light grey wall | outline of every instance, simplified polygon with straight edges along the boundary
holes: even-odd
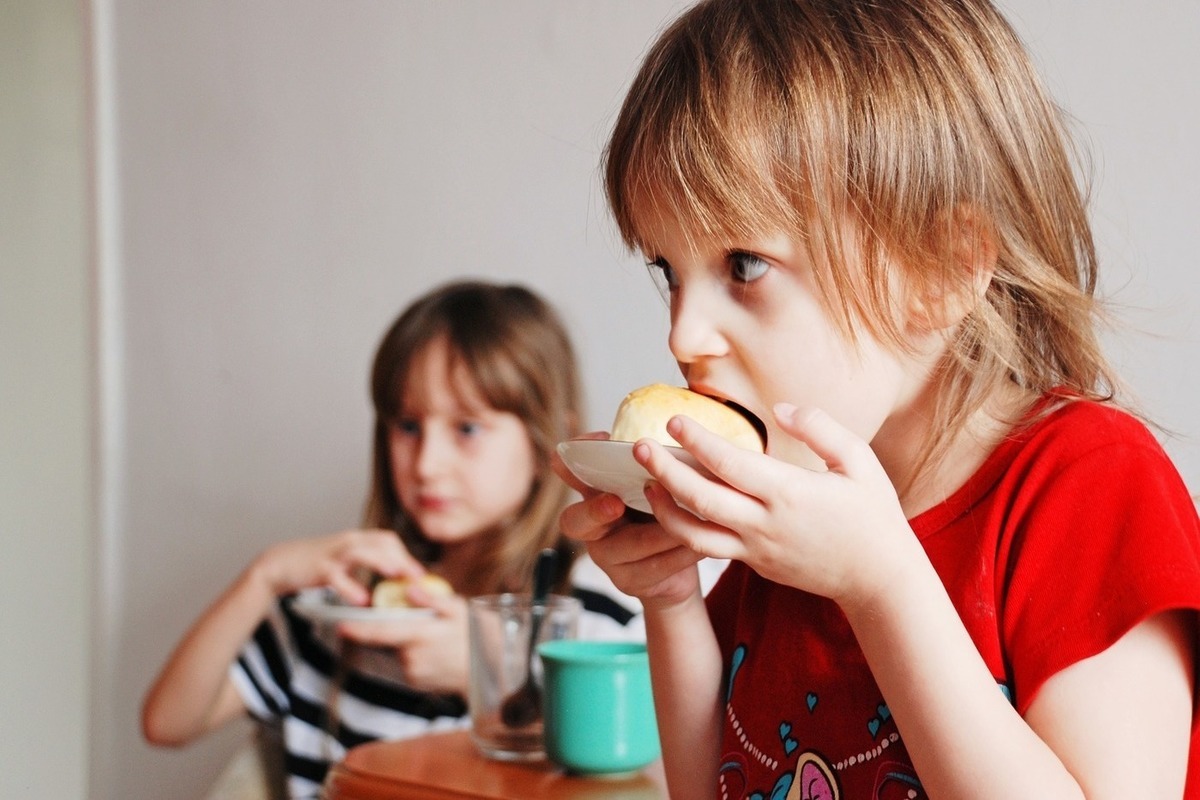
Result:
[[[57,1],[3,21],[5,58],[23,58],[20,117],[9,116],[7,59],[0,153],[6,173],[26,176],[4,206],[0,421],[5,456],[0,509],[0,618],[5,640],[31,644],[2,656],[3,718],[35,716],[34,741],[21,748],[0,736],[0,779],[23,780],[24,796],[85,796],[104,799],[196,798],[244,728],[178,753],[153,751],[137,735],[137,708],[146,685],[184,627],[255,552],[279,537],[323,532],[355,523],[367,474],[366,367],[379,333],[399,308],[437,281],[464,274],[525,281],[546,294],[569,317],[583,362],[593,427],[605,427],[619,397],[632,385],[676,377],[665,347],[666,316],[637,259],[622,252],[609,225],[596,177],[600,147],[639,56],[662,22],[685,4],[671,0],[392,0],[184,3],[96,0],[83,11]],[[1129,7],[1119,0],[1010,0],[1006,3],[1097,158],[1096,217],[1111,289],[1133,325],[1110,338],[1127,376],[1154,417],[1182,436],[1167,442],[1194,491],[1200,487],[1196,311],[1191,275],[1192,225],[1200,208],[1200,161],[1191,143],[1200,112],[1193,76],[1200,72],[1200,4],[1161,0]],[[74,61],[91,61],[96,233],[91,297],[93,365],[86,364],[87,277],[79,257],[86,166],[58,159],[83,137]],[[50,576],[54,625],[35,625],[26,609]],[[65,141],[25,126],[46,113]],[[93,584],[97,590],[89,634],[81,609]],[[83,417],[89,407],[95,429],[90,460]],[[44,190],[54,193],[28,206],[11,198]],[[98,536],[89,550],[87,513],[94,507]],[[79,670],[92,664],[91,707]],[[90,767],[78,737],[90,723]],[[92,464],[97,474],[95,504],[86,502]],[[47,756],[66,729],[66,753]],[[89,22],[92,53],[78,42]],[[28,174],[29,152],[44,170]]]
[[[207,742],[182,754],[154,752],[137,738],[137,710],[141,694],[184,627],[256,552],[281,537],[323,533],[356,524],[368,474],[367,366],[378,338],[399,309],[432,285],[460,274],[524,281],[546,295],[564,312],[579,346],[595,427],[602,427],[628,387],[676,375],[664,346],[664,310],[639,261],[623,254],[610,230],[595,180],[603,137],[641,51],[672,5],[642,0],[502,3],[269,1],[221,4],[118,0],[112,3],[115,129],[110,151],[117,188],[119,252],[110,266],[119,275],[122,330],[106,357],[119,364],[125,442],[108,487],[121,514],[108,532],[120,550],[110,683],[100,690],[114,698],[106,791],[120,798],[185,797],[229,751],[230,736]]]
[[[1199,51],[1191,44],[1200,38],[1200,4],[1160,0],[1135,5],[1106,0],[1094,3],[1081,0],[1004,0],[1003,5],[1033,51],[1056,96],[1075,121],[1077,137],[1093,157],[1094,220],[1102,263],[1102,287],[1118,320],[1107,337],[1109,351],[1130,388],[1151,418],[1162,426],[1165,443],[1195,495],[1200,491],[1200,283],[1197,279],[1197,231],[1200,218],[1200,153],[1192,143],[1200,127]]]
[[[89,705],[91,485],[88,408],[91,396],[89,329],[84,25],[79,4],[65,0],[47,0],[40,3],[0,3],[0,307],[0,722],[0,797],[80,798],[86,796]]]

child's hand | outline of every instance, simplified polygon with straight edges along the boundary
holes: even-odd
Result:
[[[842,603],[861,601],[886,588],[886,572],[895,570],[897,546],[911,545],[911,533],[892,484],[869,445],[819,410],[802,411],[782,403],[774,409],[780,429],[807,445],[828,466],[828,472],[816,472],[736,448],[687,418],[677,417],[668,426],[669,432],[724,484],[706,477],[680,462],[657,443],[646,439],[635,446],[635,457],[658,482],[647,486],[647,497],[660,524],[677,540],[703,555],[741,560],[768,579],[818,594]]]
[[[428,692],[466,694],[468,681],[468,629],[466,600],[458,595],[439,596],[414,586],[409,592],[408,599],[412,605],[434,609],[434,617],[402,621],[380,622],[345,622],[338,625],[338,633],[348,639],[364,645],[394,649],[401,666],[405,683],[415,689]]]
[[[252,569],[267,585],[273,595],[280,596],[311,587],[330,586],[345,602],[365,606],[370,600],[369,591],[354,575],[363,568],[388,577],[402,576],[417,577],[425,571],[424,567],[406,551],[395,532],[386,530],[350,530],[326,536],[287,541],[270,547],[257,558]]]
[[[605,571],[619,590],[640,599],[646,608],[674,605],[701,591],[696,564],[702,557],[665,532],[653,517],[627,509],[617,495],[597,492],[578,481],[555,454],[553,468],[568,484],[581,493],[583,500],[567,507],[559,519],[565,536],[585,543],[592,560]],[[606,434],[589,434],[586,438],[606,438]]]

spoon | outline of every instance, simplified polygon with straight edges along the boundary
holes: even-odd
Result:
[[[541,692],[534,678],[533,664],[540,628],[546,613],[545,603],[557,564],[557,552],[550,547],[539,552],[534,571],[527,663],[527,676],[522,686],[504,700],[500,709],[500,718],[504,725],[510,728],[521,728],[541,718]]]

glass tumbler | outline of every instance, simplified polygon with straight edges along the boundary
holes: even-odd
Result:
[[[513,762],[539,760],[545,757],[541,710],[526,715],[532,720],[517,727],[506,723],[501,712],[504,703],[518,693],[528,699],[527,681],[532,681],[535,692],[540,696],[543,669],[535,647],[542,642],[575,637],[581,608],[580,600],[558,594],[547,597],[536,632],[536,639],[531,641],[536,615],[529,595],[500,594],[475,597],[469,600],[469,619],[470,677],[468,701],[471,719],[473,741],[486,757]]]

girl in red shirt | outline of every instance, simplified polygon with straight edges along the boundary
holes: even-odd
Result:
[[[626,243],[643,253],[671,299],[670,348],[692,389],[739,404],[765,422],[767,455],[741,451],[683,417],[674,418],[668,431],[717,477],[706,478],[648,439],[633,448],[653,479],[645,490],[655,518],[629,514],[615,496],[588,491],[561,519],[621,588],[643,600],[664,759],[672,797],[839,798],[1200,797],[1195,671],[1200,583],[1200,524],[1187,488],[1144,425],[1113,402],[1115,381],[1096,340],[1096,250],[1059,115],[1011,27],[987,0],[707,0],[687,11],[653,44],[628,94],[605,155],[609,202]],[[705,604],[694,565],[703,555],[736,559]]]

